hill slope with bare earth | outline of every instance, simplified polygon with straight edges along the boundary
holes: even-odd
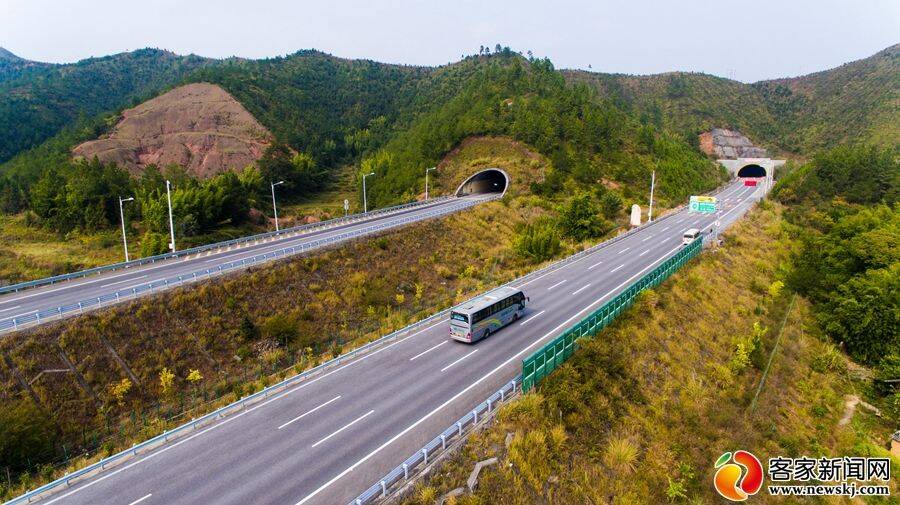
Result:
[[[192,174],[199,177],[208,177],[224,171],[241,169],[258,159],[270,143],[271,135],[243,106],[221,87],[206,83],[195,83],[179,87],[123,112],[121,119],[110,134],[102,138],[82,143],[73,149],[73,156],[91,159],[95,156],[105,163],[115,163],[137,176],[149,163],[161,167],[174,163],[183,166]]]

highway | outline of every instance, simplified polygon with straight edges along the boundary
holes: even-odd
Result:
[[[735,221],[761,196],[763,189],[734,182],[720,191],[720,215],[697,215],[684,211],[644,227],[636,233],[550,271],[517,283],[531,299],[526,317],[473,345],[449,340],[446,320],[425,327],[203,428],[192,434],[86,479],[36,503],[151,505],[158,504],[345,504],[520,372],[522,359],[681,248],[681,234],[690,227],[709,229],[718,218],[723,229]]]
[[[365,228],[378,225],[387,229],[405,225],[409,219],[427,218],[436,213],[448,212],[480,202],[486,197],[472,196],[440,200],[384,214],[377,214],[361,220],[326,228],[317,228],[297,234],[288,234],[257,242],[249,242],[244,245],[214,250],[185,257],[168,259],[149,264],[33,288],[0,296],[0,323],[7,322],[15,318],[23,318],[42,311],[72,304],[155,282],[206,269],[215,270],[221,265],[290,247],[298,246],[352,232],[360,232]],[[151,292],[145,291],[134,296],[142,296]],[[161,286],[151,291],[156,292],[166,286]]]

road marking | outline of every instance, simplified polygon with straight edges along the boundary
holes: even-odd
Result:
[[[541,315],[546,311],[544,309],[536,314],[519,323],[520,327],[521,326],[527,323]]]
[[[336,401],[341,398],[341,394],[331,399],[320,405],[283,424],[277,428],[279,430],[299,420],[308,415],[313,413],[326,406]]]
[[[372,451],[300,500],[296,505],[303,505],[336,482],[370,459],[397,440],[458,399],[500,370],[508,366],[534,347],[542,343],[548,338],[590,309],[673,253],[681,248],[677,247],[668,251],[632,276],[588,305],[540,338],[536,340],[468,386],[458,393],[437,407]]]
[[[677,221],[676,220],[676,224],[678,224],[684,221],[686,219],[684,218],[681,219]]]
[[[365,414],[356,419],[329,435],[315,443],[311,447],[315,447],[319,445],[340,433],[366,417],[374,413],[374,410],[370,410]]]
[[[588,288],[591,284],[589,283],[572,293],[573,296]]]
[[[148,277],[148,275],[144,275],[142,276],[115,282],[99,286],[102,288],[110,287],[111,286],[116,285],[141,279]]]
[[[596,267],[602,264],[604,262],[600,261],[594,264],[589,267],[588,266],[588,270],[591,270]]]
[[[625,247],[625,248],[619,251],[618,254],[621,254],[629,250],[631,248],[629,247]]]
[[[566,280],[565,279],[547,288],[548,291],[553,289],[556,287],[557,287],[566,282]]]
[[[645,242],[650,239],[653,238],[653,235],[651,235],[647,237],[642,240],[642,242]]]
[[[409,359],[409,361],[412,361],[433,350],[447,343],[449,341],[445,340],[440,343],[414,356]]]
[[[650,252],[650,249],[649,249],[639,254],[639,256],[643,256],[649,252]]]
[[[4,309],[0,309],[0,312],[4,312],[17,309],[21,307],[21,305],[18,305],[16,306]]]
[[[443,372],[460,362],[477,352],[478,349],[476,349],[451,363],[439,371]]]
[[[135,505],[139,503],[144,501],[152,496],[152,494],[148,494],[130,503],[129,505]]]
[[[667,227],[661,230],[661,231],[665,231],[669,229],[670,228],[668,225]]]
[[[610,273],[616,272],[617,271],[625,266],[624,264],[623,264],[619,266],[610,271]]]

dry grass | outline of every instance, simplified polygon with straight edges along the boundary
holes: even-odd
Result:
[[[504,463],[483,473],[477,493],[457,501],[464,504],[487,503],[719,503],[711,484],[715,459],[726,450],[747,449],[761,457],[888,454],[884,448],[893,426],[866,413],[858,413],[850,428],[836,427],[843,407],[842,396],[856,386],[844,372],[845,357],[822,361],[821,355],[834,356],[812,326],[808,303],[800,300],[789,319],[755,415],[747,411],[787,306],[786,294],[771,298],[767,288],[780,277],[790,244],[781,230],[779,208],[768,206],[758,209],[727,234],[724,248],[705,254],[651,294],[647,294],[615,324],[588,342],[534,392],[503,408],[492,428],[471,437],[464,449],[429,478],[426,483],[442,492],[460,485],[476,460],[498,455]],[[506,452],[502,442],[507,432],[517,433],[516,440]],[[763,333],[757,348],[748,349],[754,334]],[[780,501],[763,494],[752,499],[761,503]],[[411,496],[407,503],[424,503]]]

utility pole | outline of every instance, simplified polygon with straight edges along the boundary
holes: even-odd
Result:
[[[366,182],[366,177],[370,176],[375,175],[374,172],[372,172],[367,174],[363,175],[363,181],[364,205],[364,214],[368,213],[367,212],[367,203]]]
[[[429,194],[428,175],[429,171],[436,170],[436,167],[432,167],[430,168],[426,168],[425,173],[425,199],[426,203],[429,198]]]
[[[123,204],[124,202],[133,201],[134,199],[133,197],[125,198],[119,197],[120,211],[120,216],[122,229],[123,239],[123,243],[125,258],[125,263],[129,262],[129,255],[127,243],[126,228],[124,217]]]
[[[655,170],[652,170],[651,181],[650,197],[648,215],[648,222],[652,222],[653,199],[655,184]]]
[[[172,208],[171,193],[171,185],[169,180],[166,180],[167,197],[169,214],[170,236],[171,241],[169,245],[170,251],[175,253],[176,249]]]
[[[283,179],[282,181],[276,182],[271,182],[271,192],[273,204],[273,208],[276,230],[276,232],[280,231],[278,220],[277,208],[276,204],[275,193],[275,186],[280,185],[284,183]]]

